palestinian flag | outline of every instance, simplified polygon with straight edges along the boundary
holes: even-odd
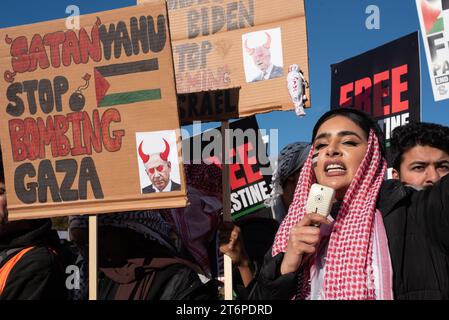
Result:
[[[160,88],[145,88],[146,84],[139,75],[143,72],[150,72],[159,70],[157,57],[152,59],[95,67],[94,70],[95,85],[97,104],[98,107],[106,107],[145,101],[157,100],[161,99],[161,92]],[[137,90],[121,92],[124,83],[129,87]]]
[[[421,10],[426,32],[427,35],[444,31],[444,22],[441,14],[443,10],[449,10],[449,0],[421,0]]]

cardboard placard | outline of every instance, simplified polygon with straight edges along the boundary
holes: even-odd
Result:
[[[231,89],[204,91],[205,92],[194,93],[178,94],[178,107],[181,125],[190,125],[195,119],[200,119],[205,122],[210,121],[223,121],[232,118],[239,118],[239,88],[232,88]]]
[[[305,12],[303,1],[281,0],[277,1],[231,0],[212,1],[206,0],[167,0],[168,6],[175,67],[177,94],[193,93],[221,89],[239,88],[238,118],[274,110],[292,110],[293,106],[287,87],[288,67],[292,64],[298,64],[303,72],[306,80],[309,80],[307,42]],[[182,123],[190,123],[195,120],[210,120],[210,114],[200,112],[190,117],[183,117]],[[214,121],[234,117],[236,113],[227,114],[227,108],[215,109]],[[307,90],[308,101],[305,106],[310,108],[310,97]],[[197,98],[198,104],[202,103],[202,96]],[[266,70],[265,78],[262,79],[262,70]],[[147,0],[138,0],[137,3],[143,3]]]
[[[383,131],[387,149],[387,162],[391,168],[391,157],[388,150],[391,133],[396,127],[410,122],[419,122],[421,118],[421,91],[418,32],[415,32],[369,51],[336,64],[331,65],[331,109],[342,107],[353,107],[371,114],[378,122],[380,127]]]
[[[73,214],[90,214],[186,206],[186,198],[177,105],[166,3],[159,0],[143,5],[81,16],[82,28],[78,30],[68,30],[64,19],[24,26],[2,29],[0,33],[0,75],[0,102],[3,107],[0,113],[0,133],[5,169],[9,216],[11,220],[27,218],[51,217]]]

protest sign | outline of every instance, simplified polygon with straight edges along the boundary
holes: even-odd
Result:
[[[185,206],[186,200],[179,131],[179,122],[176,97],[170,36],[165,1],[154,1],[149,4],[81,16],[81,29],[67,29],[64,19],[0,30],[0,52],[1,64],[0,99],[2,107],[0,113],[0,133],[5,169],[9,216],[11,220],[29,218],[60,216],[71,214],[96,214],[122,211]]]
[[[235,121],[229,124],[229,143],[226,147],[228,151],[222,162],[222,135],[219,128],[206,131],[201,134],[183,140],[183,154],[185,163],[213,163],[221,168],[223,162],[229,166],[230,202],[232,218],[235,220],[254,213],[259,210],[265,207],[264,202],[269,196],[271,191],[271,173],[270,162],[268,158],[266,145],[263,141],[255,116],[246,118]]]
[[[292,110],[293,106],[287,87],[288,67],[292,64],[298,64],[308,80],[308,57],[305,13],[303,1],[279,0],[275,1],[237,0],[167,0],[169,13],[177,89],[178,94],[201,93],[190,99],[189,105],[180,100],[181,123],[186,124],[196,120],[222,120],[230,118],[242,117],[274,110]],[[227,107],[211,108],[206,107],[215,94],[206,95],[201,92],[231,89],[239,89],[238,100],[235,104],[231,102],[232,96],[228,101]],[[310,107],[310,96],[309,100],[305,106]],[[138,0],[138,3],[144,3],[146,0]]]
[[[449,98],[449,0],[416,0],[417,11],[420,23],[421,33],[424,45],[433,94],[435,101],[440,101]]]
[[[395,127],[411,122],[419,122],[421,118],[420,99],[420,78],[418,34],[415,32],[364,53],[331,66],[331,108],[348,107],[353,107],[371,114],[378,122],[383,131],[387,149],[387,161],[391,167],[391,161],[388,150],[391,133]]]

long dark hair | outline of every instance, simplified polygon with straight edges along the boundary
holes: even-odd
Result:
[[[376,121],[368,114],[364,112],[357,109],[351,108],[337,108],[329,111],[322,115],[318,120],[313,129],[312,142],[313,142],[320,127],[324,122],[336,116],[344,116],[352,121],[364,131],[367,137],[368,137],[371,129],[373,129],[379,141],[380,148],[382,156],[385,157],[385,149],[382,131]]]

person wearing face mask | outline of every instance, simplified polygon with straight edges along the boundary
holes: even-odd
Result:
[[[393,131],[391,141],[391,148],[393,156],[393,178],[398,179],[403,183],[414,187],[420,189],[433,185],[443,177],[449,173],[449,128],[441,125],[429,123],[410,123],[405,125],[397,127]]]
[[[313,145],[299,178],[292,204],[276,235],[272,248],[267,254],[256,285],[250,295],[250,299],[362,300],[413,299],[449,299],[448,259],[449,249],[449,174],[433,186],[420,191],[404,185],[398,180],[384,181],[386,168],[381,132],[376,122],[365,113],[354,109],[340,108],[326,113],[320,118],[314,128],[312,136]],[[316,182],[336,190],[336,199],[328,218],[306,212],[305,206],[311,185]]]

